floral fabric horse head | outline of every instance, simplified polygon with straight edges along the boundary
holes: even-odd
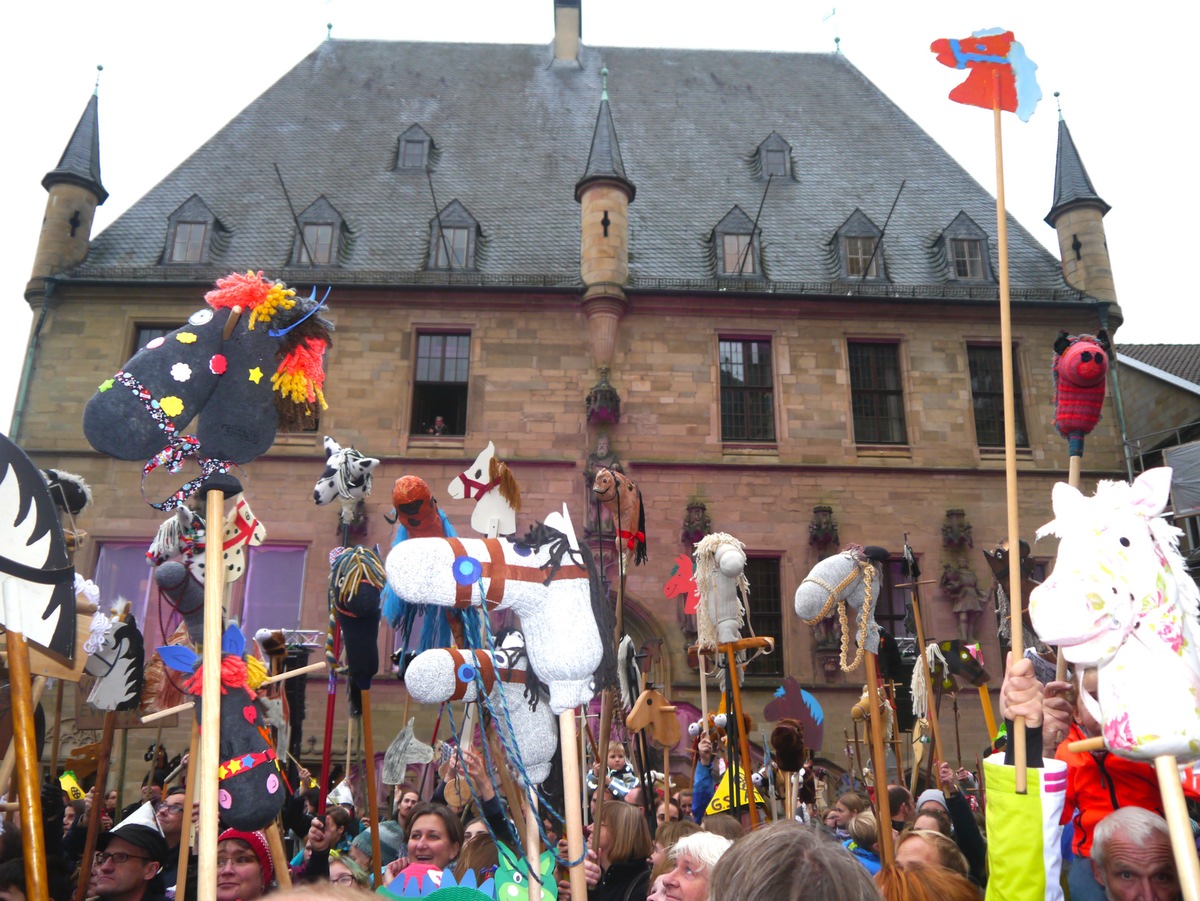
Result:
[[[1123,756],[1143,759],[1172,754],[1186,761],[1200,756],[1200,591],[1186,572],[1177,548],[1180,531],[1160,517],[1169,499],[1171,469],[1158,467],[1142,474],[1132,483],[1101,481],[1093,498],[1062,482],[1053,489],[1054,520],[1038,530],[1038,537],[1053,533],[1061,538],[1053,574],[1032,593],[1030,609],[1035,628],[1044,641],[1061,647],[1064,657],[1079,666],[1098,668],[1098,700],[1084,693],[1083,701],[1101,724],[1107,748]]]
[[[641,564],[647,561],[647,555],[643,501],[640,489],[621,472],[603,468],[597,472],[593,485],[593,490],[597,499],[612,514],[617,530],[616,543],[625,571],[631,563]]]
[[[848,672],[858,667],[864,652],[878,653],[880,638],[873,610],[880,591],[880,580],[873,561],[888,558],[887,551],[881,548],[852,548],[827,558],[816,565],[796,590],[794,604],[796,613],[806,624],[813,625],[836,609],[842,629],[840,663],[843,671]],[[857,631],[854,663],[846,663],[852,631]],[[847,611],[848,607],[858,610],[857,630],[850,626]]]
[[[146,461],[142,480],[160,465],[175,474],[188,457],[198,457],[202,476],[192,480],[156,508],[170,510],[184,501],[209,477],[256,458],[272,445],[277,429],[294,430],[312,425],[317,408],[325,408],[323,356],[330,343],[331,324],[316,314],[321,304],[313,297],[299,299],[291,289],[252,272],[223,277],[206,296],[208,306],[192,314],[185,326],[151,341],[113,376],[103,382],[84,410],[83,433],[96,450],[118,459]],[[194,436],[181,433],[202,412]],[[229,325],[235,309],[246,313]]]
[[[471,521],[472,529],[485,535],[492,535],[492,521],[496,519],[497,535],[513,534],[516,530],[516,514],[521,508],[520,488],[510,468],[496,457],[494,443],[490,441],[487,446],[470,466],[451,481],[447,489],[449,496],[455,499],[468,498],[476,502]]]

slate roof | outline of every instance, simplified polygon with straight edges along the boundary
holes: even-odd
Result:
[[[101,182],[98,118],[98,96],[93,93],[68,142],[57,167],[43,176],[42,185],[48,190],[52,185],[65,182],[79,185],[92,191],[97,195],[98,204],[103,204],[109,195]]]
[[[1200,344],[1118,344],[1116,348],[1118,355],[1131,358],[1200,388]]]
[[[1103,216],[1112,208],[1096,192],[1079,155],[1065,121],[1060,117],[1058,125],[1058,138],[1053,202],[1051,210],[1044,221],[1053,226],[1054,220],[1069,207],[1086,204],[1099,207]]]
[[[552,63],[552,46],[331,40],[322,43],[92,241],[89,257],[73,277],[205,281],[232,270],[255,268],[299,283],[319,276],[311,270],[286,270],[295,230],[274,166],[276,162],[298,211],[324,194],[356,236],[352,254],[327,279],[342,283],[579,284],[580,220],[573,188],[585,173],[596,129],[604,65],[623,169],[639,189],[629,211],[631,288],[714,287],[708,264],[712,229],[733,206],[758,211],[765,183],[755,179],[744,162],[773,131],[790,143],[795,178],[773,180],[759,220],[763,269],[770,279],[743,280],[736,289],[839,293],[828,260],[830,239],[856,207],[883,224],[903,178],[908,180],[883,241],[888,284],[858,286],[855,293],[994,298],[996,287],[949,283],[930,248],[961,211],[994,235],[994,199],[919,127],[841,55],[581,47],[579,66]],[[476,272],[424,273],[433,209],[425,171],[394,169],[398,137],[416,123],[429,133],[439,154],[431,176],[440,206],[457,200],[477,218],[488,253]],[[195,192],[230,231],[227,245],[205,266],[161,265],[168,216]],[[1084,299],[1065,285],[1057,259],[1009,217],[1012,298],[1050,300]]]

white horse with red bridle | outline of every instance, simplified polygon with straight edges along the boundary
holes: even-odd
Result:
[[[496,458],[494,443],[490,441],[487,446],[470,466],[451,481],[447,489],[449,496],[456,499],[468,498],[476,502],[471,519],[472,529],[489,537],[513,534],[516,530],[516,512],[520,511],[521,501],[519,487],[509,467]]]

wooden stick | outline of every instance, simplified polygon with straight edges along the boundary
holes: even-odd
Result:
[[[83,855],[80,864],[80,874],[75,901],[84,901],[91,874],[94,854],[96,847],[100,823],[104,810],[107,778],[115,729],[116,711],[106,711],[104,719],[103,729],[98,758],[98,765],[91,807],[88,816],[88,824]]]
[[[894,859],[888,793],[886,760],[884,742],[884,726],[878,696],[878,675],[876,654],[868,651],[865,655],[868,687],[868,701],[869,717],[867,726],[871,745],[872,767],[875,775],[876,801],[879,813],[878,828],[880,858],[884,867],[890,866]]]
[[[65,681],[60,678],[57,682],[54,712],[54,724],[52,736],[51,761],[51,774],[56,780],[59,775],[58,771],[60,759],[62,711],[65,687]]]
[[[263,831],[267,839],[274,867],[276,878],[281,889],[288,889],[293,885],[289,868],[289,861],[284,848],[278,821],[274,821]],[[376,856],[375,867],[378,871],[378,856]]]
[[[528,794],[525,810],[526,838],[525,845],[530,877],[528,883],[528,895],[529,901],[541,901],[542,893],[540,859],[541,855],[537,789],[531,786],[527,788]]]
[[[9,786],[16,763],[17,746],[14,739],[10,744],[0,765],[0,797],[7,795]],[[46,677],[39,675],[33,679],[31,699],[32,699],[32,706],[35,710],[42,696],[47,681]]]
[[[141,718],[141,724],[146,725],[182,712],[192,710],[196,707],[194,702],[190,701],[146,715]]]
[[[1082,456],[1071,454],[1069,458],[1068,482],[1072,487],[1079,489],[1081,481],[1081,466]],[[1056,651],[1056,662],[1055,681],[1065,681],[1067,676],[1067,661],[1063,654],[1061,646]]]
[[[189,746],[189,777],[185,785],[184,821],[178,854],[175,901],[185,901],[187,876],[193,832],[192,814],[196,797],[196,779],[192,778],[191,762],[197,759],[199,744],[199,721],[193,716]]]
[[[912,599],[914,619],[917,633],[919,664],[922,668],[927,691],[926,705],[927,709],[926,717],[929,724],[933,745],[933,756],[939,760],[944,760],[934,685],[926,651],[926,642],[923,625],[919,587],[915,583],[912,588]]]
[[[1096,751],[1100,751],[1105,749],[1104,741],[1102,736],[1096,736],[1096,737],[1079,740],[1068,743],[1067,750],[1072,753],[1090,753]]]
[[[3,603],[5,612],[13,737],[12,742],[18,767],[17,782],[21,805],[20,814],[25,880],[25,896],[32,901],[48,901],[49,896],[46,869],[47,858],[42,818],[38,757],[35,739],[34,708],[28,644],[22,630],[22,612],[15,582],[7,580],[4,585]]]
[[[371,830],[372,864],[375,886],[383,886],[382,876],[378,805],[376,795],[375,778],[376,774],[371,713],[370,692],[369,688],[361,689],[362,703],[362,721],[364,750],[366,759],[366,780],[369,821]],[[280,847],[282,851],[282,841]]]
[[[1172,755],[1155,756],[1155,767],[1163,803],[1164,816],[1167,821],[1179,882],[1185,901],[1198,901],[1200,897],[1200,867],[1186,806],[1176,757]]]
[[[990,699],[989,690],[986,684],[978,687],[983,713],[987,727],[990,741],[994,741],[997,735],[997,728],[994,711]]]
[[[900,738],[901,732],[898,721],[898,712],[895,697],[895,680],[888,680],[885,684],[886,696],[893,713],[893,752],[895,757],[897,776],[897,784],[903,786],[905,782],[902,754],[902,744]]]
[[[117,778],[116,785],[118,794],[117,801],[117,811],[124,810],[124,784],[126,779],[128,742],[128,730],[122,727],[117,744]],[[150,766],[150,777],[145,784],[149,787],[154,767],[154,760],[153,755]]]
[[[747,788],[747,803],[749,807],[749,826],[752,831],[758,826],[758,812],[754,797],[753,784],[747,771],[750,761],[748,738],[742,716],[742,705],[740,691],[740,683],[734,647],[746,640],[719,645],[717,649],[725,651],[727,664],[728,683],[731,687],[731,694],[733,710],[728,712],[735,718],[738,737],[741,772]],[[731,773],[731,794],[735,793],[736,780]]]
[[[582,864],[584,845],[582,823],[581,784],[578,758],[572,753],[566,753],[566,749],[574,747],[577,741],[574,710],[568,710],[559,715],[560,747],[564,749],[562,756],[564,796],[564,810],[569,860],[578,861],[569,871],[572,898],[581,900],[587,898],[587,886]]]
[[[201,703],[206,720],[202,726],[197,760],[191,762],[199,782],[199,821],[197,898],[202,899],[215,899],[217,891],[217,867],[216,862],[219,809],[218,798],[218,770],[220,762],[221,639],[223,615],[223,547],[220,541],[210,541],[205,548],[206,573],[203,630]],[[206,501],[206,521],[215,532],[224,521],[224,491],[209,490]]]
[[[1014,371],[1008,257],[1007,223],[1005,203],[1000,97],[1000,75],[998,70],[993,77],[993,103],[997,186],[996,196],[999,292],[1004,412],[1006,493],[1008,525],[1008,543],[1010,555],[1017,555],[1018,564],[1010,567],[1010,590],[1011,640],[1013,659],[1019,659],[1023,654],[1023,635],[1021,585],[1019,558],[1020,539],[1016,455],[1016,418],[1014,394]],[[1026,738],[1024,717],[1016,717],[1012,737],[1015,756],[1015,793],[1024,795],[1027,790],[1026,763]]]
[[[329,783],[332,760],[334,723],[337,689],[337,671],[332,666],[329,671],[324,729],[324,742],[322,752],[322,764],[317,815],[323,818],[327,808],[327,796],[330,789]],[[340,654],[341,646],[341,631],[336,619],[333,622],[334,635],[333,642],[333,654],[336,661]],[[437,729],[435,725],[434,740],[435,742]],[[440,712],[438,721],[440,725]]]

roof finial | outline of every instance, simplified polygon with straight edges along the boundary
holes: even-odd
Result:
[[[100,76],[100,74],[103,70],[103,65],[99,63],[96,67],[97,71],[97,74],[94,87],[94,95],[98,97],[98,91]]]
[[[609,72],[606,66],[601,69],[600,73],[602,81],[602,94],[601,98],[603,102],[608,100],[607,87],[607,79]]]
[[[834,36],[835,48],[835,55],[840,55],[840,37]]]
[[[1062,111],[1060,96],[1060,92],[1056,91],[1053,94],[1056,101],[1058,112],[1058,117],[1061,122],[1063,118]]]
[[[332,23],[327,23],[327,41],[331,40],[331,36],[333,25]]]

